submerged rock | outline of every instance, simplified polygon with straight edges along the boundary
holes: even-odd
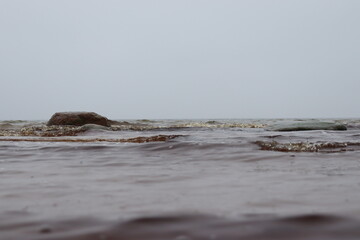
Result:
[[[296,122],[290,123],[276,124],[274,125],[269,127],[268,130],[277,131],[299,131],[320,130],[347,130],[347,127],[343,124],[329,122],[311,121],[308,121],[304,122]]]
[[[81,129],[85,131],[92,130],[112,130],[108,127],[102,126],[103,125],[93,124],[86,124],[82,126]]]
[[[57,125],[65,125],[82,126],[86,124],[95,124],[107,127],[110,127],[110,123],[109,119],[98,114],[93,112],[58,112],[53,115],[50,119],[47,124],[48,126]]]

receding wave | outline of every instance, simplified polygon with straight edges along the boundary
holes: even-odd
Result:
[[[11,223],[0,223],[2,239],[21,239],[38,240],[42,239],[53,240],[90,240],[94,239],[153,240],[203,240],[208,239],[245,240],[251,240],[255,239],[264,240],[292,239],[305,240],[358,240],[360,237],[360,221],[356,219],[340,217],[340,216],[316,214],[285,217],[279,217],[259,215],[248,216],[243,219],[229,219],[208,215],[181,214],[177,215],[148,216],[122,221],[103,221],[89,218],[85,218],[56,221],[33,221],[31,222],[24,220],[15,221],[13,218]]]
[[[70,142],[83,143],[104,142],[125,143],[135,143],[156,142],[163,142],[182,136],[180,135],[155,135],[157,136],[144,137],[140,137],[124,139],[120,139],[98,138],[0,138],[0,141],[9,142]]]

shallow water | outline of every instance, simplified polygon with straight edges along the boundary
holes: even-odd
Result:
[[[23,239],[24,235],[31,239],[75,239],[120,239],[281,239],[280,235],[286,239],[290,236],[294,239],[312,239],[308,236],[320,236],[324,239],[335,239],[326,234],[333,229],[345,239],[358,239],[360,235],[358,230],[360,211],[360,148],[356,145],[325,152],[294,152],[262,151],[256,141],[287,143],[335,143],[360,143],[360,121],[356,119],[331,120],[347,124],[348,131],[325,131],[275,132],[266,130],[266,126],[288,120],[273,120],[148,120],[126,121],[130,124],[118,131],[92,130],[70,137],[60,137],[51,139],[127,139],[141,136],[176,135],[182,136],[163,142],[131,143],[121,142],[44,142],[0,141],[0,231],[1,239]],[[42,122],[3,121],[0,125],[7,129],[44,124]],[[304,226],[300,216],[308,216],[317,226],[310,229]],[[23,136],[4,136],[0,139],[30,139]],[[284,226],[293,228],[293,232],[280,232]],[[139,221],[147,216],[155,216],[152,221]],[[261,128],[245,128],[255,123]],[[306,232],[303,238],[296,232]],[[279,231],[280,236],[269,234]],[[249,230],[249,226],[254,226],[256,230]],[[241,226],[247,230],[238,231]],[[293,217],[300,220],[293,221]]]

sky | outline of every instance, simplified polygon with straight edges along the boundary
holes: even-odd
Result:
[[[354,0],[122,0],[0,0],[0,120],[30,119],[48,120],[53,113],[64,111],[93,111],[112,119],[237,118],[337,118],[360,117],[360,1]]]

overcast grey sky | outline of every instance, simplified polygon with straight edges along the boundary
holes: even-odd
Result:
[[[360,117],[360,0],[354,0],[131,0],[125,1],[117,0],[0,0],[0,72],[1,92],[0,119],[47,119],[56,111],[94,111],[113,119],[154,118],[267,118],[290,117]]]

